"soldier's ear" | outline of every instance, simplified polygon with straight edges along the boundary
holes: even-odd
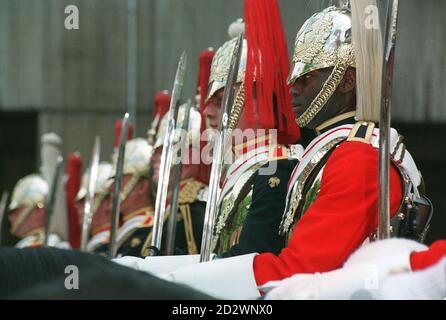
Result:
[[[345,94],[354,91],[356,86],[356,74],[355,69],[351,68],[348,68],[339,86],[339,90],[340,92]]]

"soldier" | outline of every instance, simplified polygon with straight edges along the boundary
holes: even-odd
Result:
[[[236,123],[239,132],[248,129],[261,129],[252,139],[232,146],[236,160],[230,165],[222,182],[222,188],[218,214],[213,236],[213,251],[221,257],[230,257],[255,252],[270,252],[278,254],[285,245],[285,237],[279,234],[279,226],[285,204],[287,183],[295,164],[296,154],[293,149],[281,144],[270,143],[269,130],[277,129],[279,142],[288,143],[294,142],[298,136],[298,129],[294,121],[286,89],[287,53],[281,26],[276,24],[272,29],[277,37],[262,42],[265,46],[261,46],[253,40],[258,34],[247,33],[247,41],[243,40],[243,49],[237,79],[237,86],[240,92],[235,100],[232,114],[238,114],[239,118],[229,119]],[[230,60],[234,50],[236,38],[232,38],[217,50],[212,63],[207,101],[204,111],[211,129],[217,128],[223,91],[228,77]],[[169,264],[173,269],[180,265],[198,261],[198,257],[194,260],[186,258],[182,261],[176,258],[169,261],[164,258],[148,258],[144,269],[155,273],[159,270],[166,271],[162,264]],[[275,48],[285,56],[275,57],[270,54],[271,60],[263,64],[254,66],[255,59],[248,60],[250,38],[257,51],[267,56]],[[271,73],[275,80],[276,88],[259,75],[253,76],[253,69]],[[260,98],[269,95],[261,94],[260,85],[256,86],[261,81],[265,82],[263,89],[268,83],[270,102]],[[118,262],[138,267],[143,261],[124,258]],[[239,21],[229,29],[243,31],[244,25]],[[266,174],[261,170],[269,167],[276,167],[275,172]],[[275,12],[277,18],[278,8],[267,4],[269,12]],[[245,88],[249,88],[250,82],[252,95],[245,94]],[[251,70],[251,78],[246,78],[247,70]],[[250,115],[255,115],[254,119],[250,119]]]
[[[8,217],[11,225],[11,233],[21,240],[14,245],[18,248],[35,247],[43,246],[45,230],[45,202],[49,192],[49,187],[45,180],[40,175],[34,174],[26,176],[18,181],[14,188],[11,201],[9,207],[10,212]],[[66,249],[70,248],[69,244],[61,239],[59,235],[50,233],[47,245]]]
[[[204,144],[201,140],[202,134],[205,127],[202,114],[205,96],[207,90],[212,59],[215,53],[211,47],[199,53],[199,66],[197,86],[195,97],[195,105],[190,109],[189,116],[189,123],[186,127],[187,131],[184,144],[181,151],[181,174],[180,181],[172,181],[172,183],[179,184],[178,210],[176,226],[174,249],[166,247],[170,245],[167,240],[173,240],[168,233],[173,231],[166,228],[166,245],[164,253],[169,254],[183,255],[197,254],[200,250],[207,193],[207,186],[209,178],[210,167],[199,159]],[[162,149],[163,140],[167,129],[167,115],[160,124],[160,128],[156,143],[152,162],[154,169],[154,174],[152,178],[154,185],[158,185],[160,160]],[[186,104],[180,107],[177,122],[179,128],[183,126]]]
[[[359,60],[351,40],[352,29],[349,9],[330,7],[312,16],[297,34],[293,62],[288,81],[292,85],[293,107],[298,124],[315,130],[317,136],[306,149],[303,159],[291,177],[286,208],[280,229],[289,239],[287,248],[278,256],[266,255],[255,258],[254,267],[258,284],[274,279],[286,277],[294,273],[317,272],[331,270],[340,266],[357,247],[376,239],[378,194],[378,144],[379,130],[375,128],[379,117],[380,97],[370,90],[371,84],[364,89],[357,88],[356,63],[361,66],[362,78],[370,70],[369,66],[363,67],[363,59]],[[391,129],[390,208],[394,236],[403,237],[408,236],[423,241],[430,218],[429,202],[425,201],[421,175],[396,130]],[[419,224],[414,226],[407,222],[413,214],[411,207],[426,209],[427,214],[415,217]],[[365,104],[374,96],[377,103]],[[317,242],[318,250],[313,246]]]
[[[261,120],[262,115],[270,113],[277,119],[282,117],[288,120],[288,126],[292,121],[284,106],[282,112],[267,111],[266,108],[274,108],[272,102],[264,105],[257,103],[257,98],[254,98],[256,109],[248,112],[243,98],[238,100],[238,107],[242,109],[236,128],[243,132],[250,129],[265,129],[261,135],[257,132],[246,141],[233,145],[235,160],[229,167],[223,180],[223,186],[219,206],[219,211],[213,237],[213,251],[222,257],[226,257],[255,252],[270,252],[279,253],[285,243],[283,237],[279,236],[277,227],[280,221],[280,215],[274,213],[283,209],[284,197],[286,190],[286,185],[295,163],[290,149],[285,145],[269,145],[270,139],[267,129],[280,128],[273,118],[272,124],[266,124]],[[233,38],[218,49],[212,63],[208,94],[204,111],[210,128],[218,129],[223,92],[228,76],[230,59],[237,39]],[[241,97],[248,84],[245,77],[248,51],[246,39],[244,40],[240,65],[238,72],[237,85]],[[277,170],[273,174],[267,175],[259,174],[259,169],[270,166],[277,166]],[[243,22],[237,21],[236,26],[232,25],[230,30],[244,29]],[[290,128],[290,134],[287,142],[293,142],[297,137]],[[257,114],[257,119],[249,120],[250,112]],[[287,88],[283,87],[282,92]]]
[[[245,78],[246,71],[255,69],[252,59],[247,66],[249,45],[244,39],[242,54],[237,77],[237,85],[239,92],[232,114],[239,115],[230,120],[236,123],[239,132],[248,129],[260,129],[261,134],[252,130],[254,134],[248,141],[243,141],[231,146],[236,160],[227,169],[223,181],[217,221],[214,231],[212,242],[213,251],[221,257],[230,257],[255,252],[271,252],[278,254],[285,244],[285,238],[278,233],[278,228],[284,207],[287,182],[295,164],[295,155],[286,145],[270,143],[269,129],[278,129],[279,140],[289,143],[294,142],[298,137],[298,129],[294,122],[285,85],[287,68],[283,68],[287,61],[284,38],[277,37],[267,46],[283,49],[281,59],[275,58],[261,66],[269,71],[277,82],[283,84],[270,89],[281,104],[273,102],[273,95],[270,91],[271,101],[266,101],[248,94],[246,100],[244,91],[251,81],[251,93],[256,91],[253,88],[254,78],[251,74],[251,80]],[[229,66],[236,41],[236,33],[231,33],[232,38],[218,49],[213,57],[209,81],[209,87],[204,112],[210,129],[216,129],[218,125],[221,102],[229,71]],[[167,271],[162,267],[166,262],[173,267],[198,261],[198,255],[194,260],[187,256],[183,261],[175,257],[169,261],[165,258],[148,258],[148,267],[150,271],[160,270]],[[141,261],[123,258],[117,262],[137,267]],[[242,32],[245,25],[239,21],[229,27],[231,31]],[[261,174],[261,170],[271,166],[277,168],[273,173]],[[284,35],[281,26],[276,26],[277,34]],[[257,75],[256,81],[266,80]],[[255,119],[250,119],[250,114],[256,114]],[[267,49],[259,48],[266,54]],[[258,97],[261,89],[257,89]],[[249,110],[244,104],[250,105]],[[266,116],[271,115],[271,119]]]
[[[99,254],[104,256],[107,255],[110,238],[111,203],[111,199],[108,192],[111,183],[110,179],[112,175],[112,165],[107,162],[100,162],[98,168],[98,174],[95,187],[94,200],[92,211],[92,220],[91,222],[89,240],[86,248],[88,252]],[[89,170],[86,170],[82,178],[81,187],[78,192],[75,199],[75,206],[78,212],[79,224],[82,225],[83,221],[85,201],[88,185]]]
[[[120,196],[120,222],[121,224],[117,233],[117,252],[118,256],[125,255],[141,257],[141,251],[144,241],[151,232],[153,221],[154,203],[149,162],[152,152],[152,148],[144,138],[135,138],[127,142],[124,157],[123,175]],[[114,189],[114,181],[108,190],[110,195]]]
[[[159,162],[167,124],[167,114],[161,121],[154,146],[154,152],[152,157],[152,148],[147,142],[140,138],[131,140],[127,143],[124,162],[124,178],[122,187],[120,211],[124,222],[118,233],[118,255],[125,256],[145,256],[149,253],[141,251],[144,243],[151,241],[152,234],[154,198],[153,186],[158,185]],[[178,224],[176,231],[175,254],[193,254],[198,252],[204,220],[205,198],[207,188],[205,183],[206,177],[201,165],[188,162],[183,165],[180,186]],[[191,156],[193,148],[198,148],[198,155],[200,150],[200,137],[201,117],[198,110],[192,109],[190,115],[186,146],[189,151],[185,153]],[[179,116],[180,123],[185,113],[185,105],[180,107]],[[150,162],[153,169],[153,176],[151,173]]]

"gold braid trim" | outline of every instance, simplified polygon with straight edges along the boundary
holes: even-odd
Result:
[[[287,206],[282,217],[282,220],[279,227],[279,235],[286,235],[292,233],[293,222],[300,217],[303,213],[301,212],[299,217],[297,211],[301,202],[301,200],[305,198],[304,192],[306,192],[305,188],[308,180],[312,174],[314,170],[319,164],[325,156],[330,151],[345,139],[344,137],[339,137],[334,139],[319,149],[313,156],[310,162],[306,166],[300,174],[299,177],[293,186],[290,186],[292,189]]]
[[[102,231],[106,231],[107,229],[110,230],[110,225],[112,224],[109,222],[107,222],[99,226],[92,230],[91,229],[90,235],[93,236]]]
[[[150,249],[152,240],[153,228],[152,229],[149,233],[143,245],[140,253],[141,257],[145,257],[150,255]],[[169,212],[167,209],[164,217],[163,226],[169,216]]]
[[[193,178],[188,178],[182,181],[180,187],[180,191],[179,195],[178,202],[180,205],[189,204],[195,202],[197,199],[199,191],[205,187],[207,186],[203,183],[197,180],[196,178],[192,177]]]
[[[332,72],[329,77],[324,84],[320,92],[312,102],[308,108],[300,117],[296,119],[297,124],[301,127],[307,126],[312,119],[317,115],[326,104],[337,88],[343,78],[346,71],[349,65],[349,61],[351,60],[352,48],[346,48],[347,51],[345,59],[341,59],[334,67]],[[343,53],[339,55],[344,56]]]
[[[38,243],[39,242],[43,243],[44,235],[45,233],[43,228],[38,228],[28,231],[27,233],[23,235],[22,239],[31,236],[35,236],[35,237]]]
[[[146,257],[150,255],[150,250],[152,239],[152,232],[153,234],[152,230],[148,235],[145,241],[140,253],[141,257]]]
[[[125,200],[133,189],[134,189],[136,185],[139,181],[142,176],[142,175],[138,174],[134,174],[130,180],[128,182],[122,191],[119,196],[121,202]],[[94,198],[93,209],[92,211],[92,215],[94,215],[108,194],[107,192],[101,192],[97,194],[96,194]]]
[[[122,218],[124,222],[127,221],[132,218],[139,215],[149,216],[153,216],[154,210],[152,206],[148,206],[146,207],[140,208],[126,215],[121,215],[124,217]]]
[[[244,83],[243,81],[237,93],[236,97],[234,101],[234,104],[230,112],[230,115],[228,127],[231,130],[235,129],[236,126],[239,120],[241,113],[243,109],[245,98],[245,90]]]
[[[133,189],[134,189],[137,184],[142,176],[143,175],[137,174],[133,174],[131,178],[126,185],[120,194],[120,200],[121,202],[125,200]]]
[[[99,193],[94,196],[93,207],[91,213],[92,211],[92,218],[108,194],[107,192],[102,192],[100,193]]]
[[[187,205],[181,205],[179,206],[179,210],[183,218],[184,224],[184,229],[187,243],[188,251],[189,254],[197,254],[198,252],[197,246],[196,243],[193,232],[193,226],[191,214],[190,205],[186,204]]]
[[[222,232],[228,228],[227,225],[228,221],[238,212],[241,201],[252,191],[252,179],[254,175],[261,166],[266,163],[262,161],[262,162],[254,164],[251,168],[247,169],[240,177],[234,185],[231,191],[230,191],[225,195],[220,204],[219,211],[218,211],[212,237],[212,251],[214,251],[219,239]]]

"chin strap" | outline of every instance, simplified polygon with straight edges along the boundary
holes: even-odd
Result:
[[[341,59],[333,68],[332,72],[324,84],[321,90],[316,97],[311,103],[307,110],[298,118],[296,120],[297,124],[302,128],[307,126],[328,102],[328,101],[334,93],[341,82],[349,65],[353,55],[353,51],[351,47],[346,46],[343,50],[345,50],[347,54],[340,54],[341,57],[348,57],[345,59]]]

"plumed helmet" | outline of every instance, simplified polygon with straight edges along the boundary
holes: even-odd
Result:
[[[297,34],[296,38],[292,64],[288,78],[288,84],[292,84],[300,77],[310,72],[325,68],[333,67],[332,73],[324,85],[322,90],[303,115],[296,120],[300,127],[305,127],[315,116],[327,102],[337,88],[345,73],[348,67],[355,67],[355,59],[354,50],[352,45],[351,26],[351,15],[348,9],[332,6],[322,11],[315,14],[307,20]]]
[[[98,172],[96,184],[95,189],[95,194],[107,191],[110,185],[110,179],[113,173],[112,169],[112,165],[108,162],[100,162],[98,168]],[[81,182],[81,186],[76,196],[76,201],[82,200],[86,196],[87,192],[89,175],[89,168],[83,174]]]
[[[244,26],[243,21],[240,19],[229,26],[229,33],[231,39],[223,44],[216,52],[212,60],[208,91],[206,101],[212,97],[217,91],[225,87],[229,73],[230,64],[237,40],[237,36],[244,31]],[[237,83],[243,82],[245,75],[247,60],[247,41],[244,39],[237,77]]]

